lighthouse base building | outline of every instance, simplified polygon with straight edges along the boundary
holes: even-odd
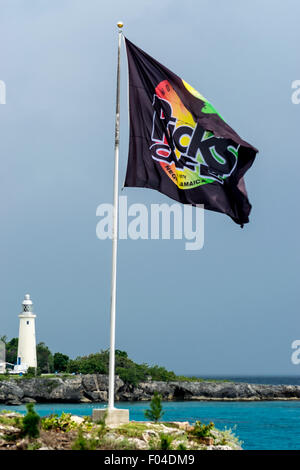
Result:
[[[33,312],[33,304],[29,294],[26,294],[24,299],[22,303],[22,312],[19,316],[20,321],[19,324],[19,337],[18,344],[17,363],[14,368],[14,373],[25,373],[29,367],[37,368],[36,344],[35,327],[35,320],[36,316]]]

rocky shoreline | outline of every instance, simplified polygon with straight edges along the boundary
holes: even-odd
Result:
[[[249,401],[272,400],[300,400],[300,386],[290,385],[260,385],[244,383],[218,382],[205,381],[201,382],[179,381],[164,382],[160,381],[150,381],[140,383],[136,386],[126,384],[117,376],[115,381],[116,401],[150,401],[155,391],[162,395],[163,400],[170,401],[198,400],[213,401]],[[45,377],[9,379],[0,381],[0,404],[13,405],[19,405],[23,403],[34,402],[40,403],[51,402],[85,403],[94,402],[106,402],[108,397],[108,375],[90,374],[88,375],[76,376],[69,378],[61,377],[49,378]]]
[[[36,415],[37,419],[34,438],[24,424],[25,419],[22,414],[5,410],[0,413],[0,451],[5,450],[41,450],[45,451],[56,450],[115,450],[185,450],[202,451],[206,450],[223,451],[242,450],[242,444],[231,430],[217,430],[212,422],[208,427],[199,422],[192,424],[185,422],[141,422],[131,421],[127,424],[111,426],[93,422],[89,416],[82,417],[65,413],[60,416],[40,417]],[[111,454],[111,463],[135,467],[138,457],[125,457],[124,462],[119,455],[114,460],[114,454]]]

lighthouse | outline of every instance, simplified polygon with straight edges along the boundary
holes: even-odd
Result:
[[[29,367],[37,368],[36,348],[35,325],[35,320],[36,316],[33,312],[33,304],[29,294],[26,294],[24,299],[22,303],[22,311],[19,317],[20,321],[19,326],[19,335],[18,346],[17,363],[14,369],[17,372],[26,372]]]

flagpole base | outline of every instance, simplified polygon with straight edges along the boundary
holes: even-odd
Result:
[[[127,409],[122,409],[112,408],[114,409],[107,408],[103,408],[101,409],[93,409],[92,416],[92,420],[95,422],[101,421],[103,422],[104,421],[107,426],[113,426],[117,425],[128,424],[129,422],[129,410]]]

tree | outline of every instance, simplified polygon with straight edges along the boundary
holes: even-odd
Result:
[[[68,364],[67,371],[71,373],[94,374],[94,373],[105,374],[108,372],[108,355],[101,353],[97,353],[95,354],[91,354],[88,356],[78,357],[74,360],[69,360]]]
[[[116,374],[126,383],[131,385],[136,386],[140,381],[138,377],[136,368],[135,367],[131,367],[125,368],[116,367]]]
[[[60,372],[64,372],[68,369],[67,368],[69,361],[69,356],[63,354],[59,352],[58,352],[54,354],[54,371]]]
[[[169,381],[176,380],[176,374],[172,371],[168,371],[166,368],[156,365],[153,366],[148,368],[148,374],[152,376],[152,380],[158,380]]]
[[[159,395],[157,391],[155,391],[150,403],[150,409],[146,410],[144,413],[145,417],[151,421],[157,422],[158,421],[163,417],[164,413],[162,410],[162,401],[161,403],[162,398],[161,395]]]
[[[34,409],[34,404],[29,402],[26,406],[27,410],[27,413],[23,419],[23,433],[25,436],[27,435],[32,438],[36,438],[39,437],[40,432],[39,431],[40,417],[36,412]]]
[[[71,359],[66,355],[58,352],[53,355],[45,343],[42,342],[37,345],[37,366],[36,375],[43,373],[51,373],[55,371],[63,372],[87,374],[108,374],[109,364],[109,350],[102,350],[97,353],[84,356],[80,356],[75,359]],[[115,354],[115,370],[117,375],[128,385],[135,386],[139,383],[149,380],[165,381],[180,380],[192,380],[183,376],[179,376],[163,367],[157,365],[151,366],[145,363],[138,364],[128,357],[128,354],[124,351],[116,349]],[[8,342],[6,336],[1,337],[6,347],[6,361],[15,365],[17,361],[18,338],[13,338]]]
[[[8,363],[15,364],[17,363],[17,359],[18,343],[18,338],[13,338],[9,341],[4,341],[6,344],[6,360]]]
[[[54,371],[53,362],[53,356],[51,352],[47,346],[42,342],[37,345],[37,363],[41,373],[50,373]]]

